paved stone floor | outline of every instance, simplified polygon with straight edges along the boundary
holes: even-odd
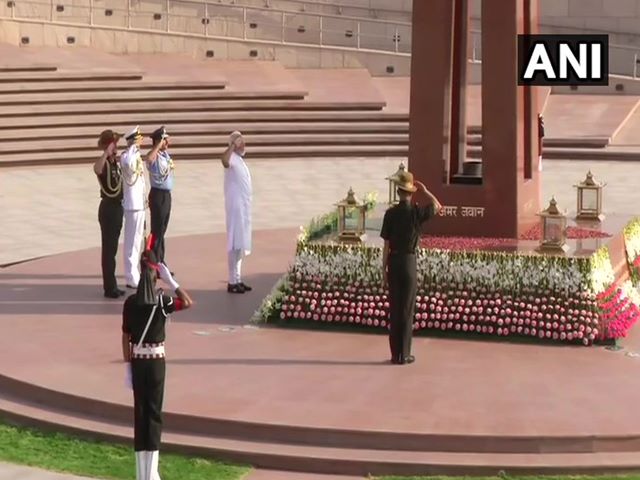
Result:
[[[0,266],[31,258],[99,246],[99,231],[97,220],[98,191],[96,181],[89,165],[82,166],[3,169],[0,175],[0,210],[3,214],[2,231],[0,238]],[[333,202],[343,197],[350,185],[360,195],[373,190],[379,191],[382,200],[387,191],[384,177],[396,169],[400,158],[369,159],[317,159],[289,160],[282,161],[262,160],[250,162],[255,191],[254,229],[293,227],[306,223],[312,216],[331,210]],[[168,237],[224,231],[224,214],[222,188],[223,171],[218,162],[179,162],[177,169],[173,211]],[[605,193],[605,210],[610,213],[638,213],[640,170],[634,162],[545,161],[543,176],[543,199],[555,195],[562,207],[571,211],[575,209],[575,190],[571,187],[585,176],[590,168],[598,178],[608,183]],[[0,463],[0,480],[11,479],[71,480],[80,478]],[[255,472],[249,478],[272,478],[273,472]],[[302,477],[291,474],[285,478],[297,479]]]
[[[0,480],[89,480],[84,477],[80,477],[55,473],[33,468],[14,465],[4,463],[0,463]]]
[[[100,241],[97,211],[99,200],[97,184],[90,165],[79,166],[3,169],[0,175],[0,207],[3,233],[0,237],[0,266],[35,257],[98,246]],[[337,158],[339,159],[263,160],[250,161],[255,193],[253,218],[255,229],[294,227],[307,223],[310,218],[331,210],[334,202],[344,197],[350,185],[360,195],[376,189],[384,200],[387,186],[384,177],[396,170],[400,159]],[[219,162],[180,162],[177,167],[172,216],[167,237],[224,231],[223,172]],[[571,186],[583,179],[590,168],[599,179],[608,183],[605,193],[604,208],[609,213],[637,213],[640,196],[640,171],[635,163],[619,162],[554,161],[545,161],[543,176],[543,199],[555,195],[562,209],[575,210],[575,189]],[[422,179],[428,186],[430,180]]]

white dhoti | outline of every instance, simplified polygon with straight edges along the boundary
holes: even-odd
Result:
[[[251,216],[252,186],[250,172],[242,157],[234,153],[230,156],[229,167],[225,169],[224,186],[227,239],[227,246],[229,266],[229,283],[233,285],[241,283],[241,263],[243,257],[250,254],[252,249],[251,226]]]
[[[124,259],[124,267],[126,284],[136,287],[140,279],[140,269],[139,267],[144,237],[145,210],[124,210],[124,217],[125,222],[124,229],[124,247],[123,251]]]

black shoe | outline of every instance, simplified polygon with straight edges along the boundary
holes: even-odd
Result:
[[[124,296],[126,292],[123,290],[117,288],[116,290],[116,294],[117,292],[119,296]]]
[[[127,288],[137,290],[137,286],[132,286],[134,285],[127,284],[126,286]]]
[[[242,284],[228,284],[227,288],[227,292],[230,293],[239,294],[243,294],[245,293],[245,289],[243,288]]]
[[[104,293],[104,297],[113,299],[117,299],[121,297],[121,294],[119,290],[115,290],[115,291],[106,292]],[[123,291],[122,294],[124,293]]]
[[[242,282],[239,285],[246,291],[252,291],[252,287],[251,287],[247,285]]]
[[[410,364],[415,362],[415,356],[411,355],[407,356],[402,359],[401,364]]]

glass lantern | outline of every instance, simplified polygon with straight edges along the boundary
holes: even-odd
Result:
[[[336,205],[338,209],[338,237],[341,242],[353,242],[357,243],[361,242],[365,231],[366,206],[357,199],[352,188],[350,188],[346,197],[338,203]]]
[[[601,221],[605,218],[602,212],[602,195],[605,184],[597,183],[594,179],[593,174],[589,171],[584,181],[575,186],[577,189],[577,212],[576,219],[583,220]]]
[[[398,204],[399,200],[397,192],[397,180],[399,176],[402,172],[406,172],[406,167],[403,162],[401,162],[396,172],[390,176],[385,178],[388,182],[389,190],[388,205],[391,206]]]
[[[559,210],[555,198],[552,198],[548,207],[540,213],[542,236],[540,243],[539,250],[544,251],[566,252],[569,248],[566,244],[566,239],[567,219],[566,215]]]

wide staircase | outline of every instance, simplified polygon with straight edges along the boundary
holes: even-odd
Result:
[[[149,134],[160,125],[166,125],[171,134],[171,151],[177,159],[210,159],[218,157],[226,147],[229,131],[240,130],[246,135],[251,157],[380,156],[406,155],[408,139],[408,114],[383,112],[385,101],[316,101],[308,98],[308,92],[284,89],[280,91],[230,90],[226,81],[161,81],[147,80],[142,72],[112,71],[60,71],[55,66],[3,67],[0,81],[0,165],[5,166],[84,163],[94,161],[99,154],[96,148],[97,135],[102,129],[110,128],[124,133],[139,124],[143,132]]]
[[[375,78],[363,69],[323,70],[287,70],[276,62],[199,62],[179,56],[148,56],[140,59],[87,52],[56,50],[39,52],[17,49],[22,55],[7,55],[0,67],[0,167],[91,163],[100,155],[95,144],[100,131],[109,127],[123,134],[138,124],[146,135],[164,124],[171,134],[171,152],[177,160],[209,160],[218,158],[226,147],[229,132],[240,129],[246,136],[250,158],[325,157],[404,157],[408,156],[409,114],[409,78]],[[547,135],[544,142],[544,157],[548,159],[601,160],[637,160],[639,146],[636,140],[640,129],[640,94],[614,95],[553,93],[539,106],[545,116]],[[472,85],[468,99],[468,158],[482,158],[482,146],[480,88]],[[173,74],[167,76],[163,71],[162,57],[175,66]],[[147,136],[143,148],[148,148],[151,142]]]

